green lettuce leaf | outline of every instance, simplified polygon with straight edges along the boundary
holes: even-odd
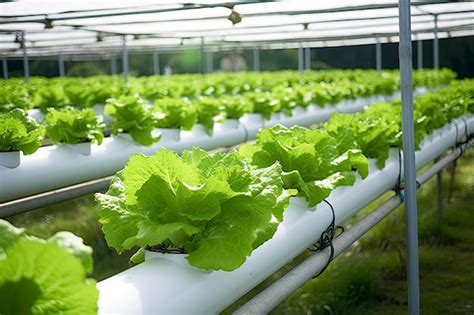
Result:
[[[129,133],[135,142],[146,146],[150,146],[159,140],[161,136],[154,136],[152,132],[156,125],[156,117],[147,106],[144,100],[135,95],[131,96],[121,96],[117,98],[108,99],[105,106],[105,112],[114,119],[112,126],[112,133],[115,135],[121,133]]]
[[[166,98],[162,98],[164,99],[159,99],[154,102],[153,110],[156,114],[157,120],[157,127],[164,128],[179,128],[185,130],[191,130],[197,120],[197,115],[196,108],[190,104],[190,103],[180,99]]]
[[[26,236],[23,231],[12,226],[6,221],[0,220],[0,254],[0,276],[0,313],[5,315],[14,314],[55,314],[59,313],[76,314],[97,314],[97,306],[98,292],[95,286],[95,281],[86,278],[87,271],[81,261],[71,251],[84,253],[79,256],[85,257],[85,244],[70,235],[61,234],[50,241],[46,241],[36,238]],[[86,249],[91,262],[91,248]],[[66,238],[75,240],[71,242],[64,242]],[[66,250],[57,244],[66,245]]]
[[[213,269],[232,270],[240,266],[255,247],[255,240],[259,237],[258,245],[272,237],[272,233],[261,234],[268,224],[278,224],[283,218],[283,212],[289,201],[289,195],[283,188],[280,165],[276,164],[259,169],[240,160],[236,154],[210,153],[196,148],[191,151],[185,151],[181,157],[166,149],[161,149],[149,158],[137,153],[131,157],[125,168],[114,177],[109,190],[106,194],[96,194],[100,209],[99,213],[107,243],[119,252],[137,246],[159,246],[163,248],[178,249],[187,251],[190,264],[203,269]],[[227,229],[223,226],[229,228],[227,236],[220,235]]]
[[[37,125],[35,121],[32,118],[28,117],[24,111],[20,109],[14,109],[6,113],[0,115],[0,152],[21,151],[26,155],[34,153],[41,145],[41,141],[43,137],[44,131],[42,127]]]
[[[67,107],[62,109],[49,109],[46,115],[45,114],[44,124],[47,136],[55,143],[61,143],[74,144],[86,142],[96,142],[97,144],[101,144],[104,137],[103,130],[105,125],[92,109],[88,109],[78,110],[71,107]]]
[[[368,160],[359,149],[349,148],[353,141],[338,141],[325,131],[317,130],[311,130],[297,126],[289,128],[279,125],[273,127],[261,130],[257,137],[257,143],[253,145],[245,145],[240,148],[239,154],[258,167],[267,167],[276,162],[280,163],[284,172],[283,179],[286,189],[296,189],[300,195],[306,198],[311,207],[325,199],[337,186],[352,185],[356,179],[354,171],[358,171],[363,179],[368,175]]]

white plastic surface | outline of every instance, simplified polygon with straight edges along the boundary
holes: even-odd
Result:
[[[19,151],[12,151],[10,152],[0,152],[0,166],[6,167],[9,168],[15,168],[19,166],[20,165],[21,157],[21,152]]]
[[[239,121],[230,119],[221,123],[216,123],[211,135],[207,133],[203,126],[199,124],[195,125],[191,131],[185,131],[156,129],[156,132],[162,132],[162,136],[159,142],[149,147],[142,146],[134,142],[128,133],[106,138],[100,146],[95,144],[90,147],[90,153],[86,155],[76,150],[68,150],[54,145],[42,147],[34,154],[23,157],[19,166],[13,169],[0,165],[0,202],[7,201],[111,175],[123,168],[130,155],[136,152],[140,152],[150,155],[160,148],[165,147],[180,153],[184,150],[199,147],[206,150],[236,145],[255,138],[259,129],[279,123],[288,126],[298,125],[306,126],[326,120],[336,111],[350,112],[359,111],[367,104],[367,100],[355,99],[357,100],[346,100],[340,107],[334,106],[329,106],[322,108],[312,105],[305,109],[299,107],[291,117],[283,114],[276,115],[271,124],[267,124],[260,113],[245,114]],[[175,140],[179,131],[179,141]]]
[[[92,144],[89,142],[85,143],[71,144],[59,144],[57,145],[58,149],[66,149],[71,150],[78,153],[86,156],[91,154],[91,148]]]
[[[217,271],[206,273],[193,267],[171,261],[166,257],[156,257],[101,282],[97,286],[99,290],[99,314],[217,314],[269,276],[275,272],[319,239],[322,231],[326,229],[331,220],[331,213],[329,208],[324,202],[311,209],[307,208],[304,200],[300,198],[293,198],[274,237],[255,250],[241,267],[231,272]],[[336,224],[340,224],[383,193],[393,187],[397,180],[399,169],[398,153],[394,148],[383,170],[376,169],[374,160],[370,161],[369,176],[362,181],[359,177],[354,186],[338,188],[332,192],[328,200],[334,207],[336,214]],[[462,130],[467,130],[469,134],[474,133],[474,115],[469,115],[457,120],[452,124],[433,133],[432,137],[424,142],[421,150],[416,153],[417,169],[431,161],[462,138],[463,134]],[[458,133],[454,124],[458,123]]]

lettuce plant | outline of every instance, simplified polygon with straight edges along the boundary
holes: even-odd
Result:
[[[0,113],[5,112],[17,108],[27,110],[33,107],[33,103],[24,82],[17,79],[10,79],[12,84],[8,84],[4,81],[0,83]]]
[[[62,109],[49,109],[47,114],[45,115],[44,124],[47,136],[55,143],[59,143],[74,144],[86,142],[94,142],[101,144],[104,136],[103,133],[104,124],[102,122],[101,117],[96,116],[96,112],[91,109],[78,110],[71,107],[69,107]]]
[[[257,143],[244,145],[240,148],[239,153],[253,164],[259,167],[267,167],[277,161],[282,165],[285,187],[289,189],[295,189],[299,195],[307,199],[309,206],[314,206],[329,196],[332,190],[339,186],[350,186],[356,181],[355,170],[364,178],[368,175],[368,161],[363,154],[348,143],[343,144],[339,143],[325,131],[317,130],[310,130],[299,126],[288,128],[278,125],[273,127],[261,130],[257,136]]]
[[[198,119],[198,123],[202,124],[206,130],[209,134],[212,132],[213,128],[215,122],[222,122],[225,118],[225,111],[221,101],[217,99],[211,98],[201,98],[196,100],[194,104],[197,109]]]
[[[96,314],[98,309],[97,304],[98,292],[95,286],[95,281],[86,277],[93,269],[92,248],[83,244],[82,239],[69,232],[59,232],[46,240],[26,235],[23,229],[17,228],[6,221],[0,219],[0,315],[27,314]]]
[[[367,112],[347,115],[336,113],[323,125],[329,134],[338,139],[343,138],[347,141],[353,142],[367,157],[377,159],[376,163],[379,168],[383,168],[389,155],[389,150],[400,131],[400,126],[396,123],[391,123],[379,115],[367,114]]]
[[[36,90],[34,98],[35,103],[37,107],[39,107],[42,113],[47,113],[48,108],[56,107],[63,107],[67,105],[67,100],[65,96],[64,89],[62,85],[55,83],[57,84],[51,84],[42,86]]]
[[[238,119],[242,117],[246,113],[252,112],[252,105],[247,98],[239,96],[224,96],[220,98],[223,105],[225,111],[225,115],[227,119]]]
[[[281,103],[279,99],[275,97],[272,93],[248,93],[244,95],[246,96],[253,105],[253,111],[256,113],[260,113],[266,120],[271,118],[272,113],[280,111],[281,107]]]
[[[189,103],[181,99],[163,98],[155,101],[153,106],[153,110],[156,114],[157,122],[156,126],[162,128],[179,128],[185,130],[191,130],[197,120],[197,115],[196,108]]]
[[[106,100],[105,113],[111,116],[115,120],[112,124],[112,133],[115,135],[121,133],[129,133],[133,139],[133,140],[142,145],[149,146],[156,142],[160,139],[160,136],[153,136],[152,132],[157,123],[156,117],[141,98],[136,95],[131,96],[122,96],[115,98]]]
[[[107,194],[95,194],[100,207],[99,214],[107,244],[120,252],[137,246],[154,248],[164,252],[177,251],[186,252],[188,263],[199,268],[231,271],[241,266],[254,249],[272,237],[283,217],[283,212],[289,201],[289,195],[283,188],[280,165],[276,163],[264,168],[257,168],[239,159],[235,153],[210,153],[196,148],[191,151],[184,151],[182,157],[166,149],[162,148],[149,158],[139,153],[132,156],[123,170],[114,177]]]
[[[21,151],[26,155],[34,153],[41,145],[41,141],[43,137],[44,131],[42,127],[37,125],[35,121],[32,118],[28,117],[24,111],[20,109],[14,109],[6,113],[0,115],[0,152]]]

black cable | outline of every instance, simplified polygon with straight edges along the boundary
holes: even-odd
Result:
[[[332,220],[328,227],[321,233],[320,239],[315,245],[314,243],[314,248],[310,249],[312,251],[320,251],[328,247],[330,248],[330,255],[326,264],[319,273],[312,277],[315,278],[322,274],[327,268],[331,262],[334,258],[335,249],[334,251],[333,241],[336,236],[336,230],[339,229],[341,230],[341,235],[344,231],[344,228],[341,226],[335,226],[335,212],[333,207],[331,203],[325,199],[323,201],[330,207],[332,215]]]
[[[403,203],[405,198],[404,199],[404,195],[402,192],[401,174],[402,172],[402,151],[399,147],[398,152],[398,165],[399,170],[397,178],[397,181],[395,185],[394,190],[396,194],[400,199],[401,203]]]

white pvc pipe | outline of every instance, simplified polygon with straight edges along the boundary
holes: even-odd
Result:
[[[128,134],[123,134],[113,137],[105,138],[101,145],[91,145],[91,154],[87,155],[78,153],[67,146],[55,145],[42,147],[32,155],[22,156],[20,165],[14,169],[0,165],[0,202],[8,201],[59,188],[111,175],[121,169],[126,163],[130,155],[136,152],[142,152],[146,154],[152,154],[161,147],[166,147],[179,153],[186,149],[196,146],[206,150],[236,145],[255,138],[260,128],[272,126],[279,123],[288,126],[296,125],[307,126],[319,122],[327,120],[333,112],[352,112],[359,111],[381,97],[371,97],[345,101],[336,105],[331,105],[321,108],[315,105],[311,105],[306,109],[297,106],[292,117],[277,113],[268,122],[259,114],[245,114],[239,121],[228,120],[222,124],[216,123],[212,136],[207,135],[200,125],[196,125],[192,132],[181,132],[180,141],[175,141],[164,134],[159,142],[149,147],[145,147],[133,142]],[[384,96],[388,100],[398,97],[398,92],[390,96]],[[99,111],[100,106],[94,109]]]
[[[172,254],[159,255],[149,255],[144,262],[97,284],[99,291],[99,314],[125,313],[130,314],[217,314],[282,267],[318,240],[323,230],[327,228],[332,216],[329,208],[324,202],[309,210],[303,198],[292,198],[290,205],[285,211],[284,218],[273,238],[255,250],[241,267],[231,272],[200,270],[186,264],[183,258]],[[336,217],[336,224],[340,224],[395,185],[399,172],[398,150],[393,149],[384,169],[380,170],[375,167],[375,160],[370,160],[369,176],[363,180],[358,178],[354,186],[348,187],[340,187],[333,191],[328,199],[335,209]],[[447,125],[425,139],[421,150],[416,153],[417,169],[435,158],[462,138],[463,132],[456,132],[454,125]],[[459,131],[464,130],[465,121],[468,127],[468,133],[474,133],[474,114],[455,121]]]

